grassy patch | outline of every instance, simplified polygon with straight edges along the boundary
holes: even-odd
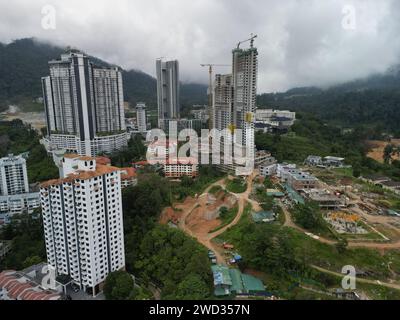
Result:
[[[226,181],[226,187],[229,192],[236,193],[242,193],[246,191],[247,187],[247,183],[243,180],[239,178],[234,178],[236,179]]]
[[[225,207],[223,207],[220,209],[224,208],[227,210],[220,210],[220,214],[219,219],[221,222],[221,224],[217,227],[210,231],[208,232],[211,233],[212,233],[224,227],[232,222],[238,213],[238,206],[236,206],[230,209],[226,209]]]
[[[222,190],[222,187],[218,185],[214,185],[216,186],[211,187],[209,191],[210,194],[216,195],[218,192]]]

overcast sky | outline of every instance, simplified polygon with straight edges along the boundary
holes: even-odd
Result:
[[[70,45],[109,62],[117,64],[126,69],[139,69],[154,76],[155,70],[155,59],[162,56],[179,59],[180,63],[180,78],[186,82],[207,82],[207,71],[200,67],[200,63],[231,64],[231,51],[238,41],[247,38],[251,32],[258,34],[255,44],[259,50],[259,92],[282,91],[293,87],[314,85],[325,86],[365,76],[385,69],[400,62],[400,1],[394,0],[247,0],[42,0],[0,0],[0,42],[7,42],[24,37],[37,37],[63,46]],[[42,28],[42,7],[49,4],[55,8],[56,30]],[[221,67],[215,71],[226,73],[230,69]]]

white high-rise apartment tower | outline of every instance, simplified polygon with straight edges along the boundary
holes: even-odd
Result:
[[[243,49],[237,48],[232,51],[233,55],[232,65],[233,87],[233,121],[236,129],[241,129],[242,133],[241,136],[235,137],[236,142],[243,145],[247,150],[247,157],[254,159],[255,153],[255,144],[254,137],[255,119],[257,88],[258,64],[258,52],[256,48],[254,48],[251,41],[251,47],[247,49]]]
[[[54,269],[57,275],[69,275],[74,283],[95,296],[102,288],[102,284],[109,273],[118,270],[124,269],[125,265],[123,223],[121,191],[121,170],[115,167],[98,164],[95,158],[68,154],[63,157],[62,164],[62,178],[42,183],[40,191],[47,257],[49,266]]]
[[[180,110],[179,93],[179,64],[177,60],[165,61],[161,59],[157,59],[156,62],[157,86],[158,117],[159,127],[163,127],[165,123],[172,119],[178,119]]]
[[[230,140],[241,146],[241,156],[245,156],[251,163],[255,156],[255,147],[254,134],[256,103],[257,85],[258,63],[257,57],[258,55],[257,49],[253,47],[251,41],[251,48],[245,49],[235,48],[232,52],[232,74],[222,75],[216,74],[213,90],[213,124],[215,129],[224,130],[228,129],[231,133]],[[220,169],[229,171],[242,166],[234,163],[230,164],[223,163],[222,157],[221,162]],[[233,135],[234,129],[241,129],[241,134],[237,135]]]
[[[27,175],[26,160],[21,155],[17,156],[10,154],[9,156],[0,159],[0,194],[4,196],[21,194],[30,192],[29,191],[28,177]]]
[[[90,62],[87,56],[79,52],[71,52],[62,55],[60,60],[49,61],[50,75],[42,78],[42,84],[49,143],[53,149],[63,149],[83,155],[93,156],[101,152],[111,152],[127,145],[128,136],[126,132],[123,102],[123,87],[121,71],[117,68],[109,68],[96,66]]]
[[[146,111],[145,109],[146,107],[145,103],[137,103],[136,108],[136,116],[138,131],[141,132],[146,132],[147,128],[147,124]]]
[[[228,74],[224,75],[216,74],[215,79],[214,85],[213,102],[213,124],[216,129],[220,130],[229,129],[233,122],[233,96],[232,75]]]

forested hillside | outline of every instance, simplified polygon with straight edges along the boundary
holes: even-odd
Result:
[[[58,59],[66,49],[58,47],[31,39],[21,39],[13,42],[7,45],[0,43],[0,108],[4,110],[8,104],[13,103],[17,104],[28,100],[32,100],[43,95],[42,94],[40,78],[49,74],[48,61],[54,59]],[[156,106],[156,79],[146,73],[136,70],[123,70],[124,89],[125,99],[133,104],[140,101],[147,103],[150,108]],[[181,101],[182,105],[202,104],[207,102],[206,92],[207,88],[205,85],[197,84],[183,84],[181,86]],[[105,65],[110,65],[110,62],[104,62],[97,58],[92,57],[95,63]]]
[[[375,128],[377,132],[386,133],[390,133],[400,136],[400,75],[398,67],[394,67],[384,74],[372,76],[366,79],[359,80],[336,86],[323,90],[315,87],[309,88],[298,88],[292,89],[284,93],[279,93],[263,94],[258,97],[258,105],[269,108],[276,108],[280,109],[287,108],[296,111],[301,111],[308,112],[319,115],[324,120],[329,121],[342,127],[353,127],[359,125],[366,125]]]

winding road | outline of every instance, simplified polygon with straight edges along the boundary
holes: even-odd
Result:
[[[259,206],[257,202],[253,201],[249,197],[252,191],[254,176],[255,178],[255,172],[247,178],[247,187],[246,191],[240,194],[230,193],[237,198],[238,204],[238,211],[234,219],[228,224],[212,233],[196,233],[187,226],[187,218],[196,207],[205,205],[205,197],[209,191],[214,186],[220,186],[225,189],[225,178],[222,179],[210,185],[198,198],[199,200],[191,207],[183,212],[178,224],[179,228],[189,235],[197,239],[198,242],[202,244],[210,250],[214,251],[218,264],[226,264],[222,248],[213,243],[212,240],[222,234],[229,228],[237,224],[240,220],[247,202],[251,203],[254,210],[259,210]]]

